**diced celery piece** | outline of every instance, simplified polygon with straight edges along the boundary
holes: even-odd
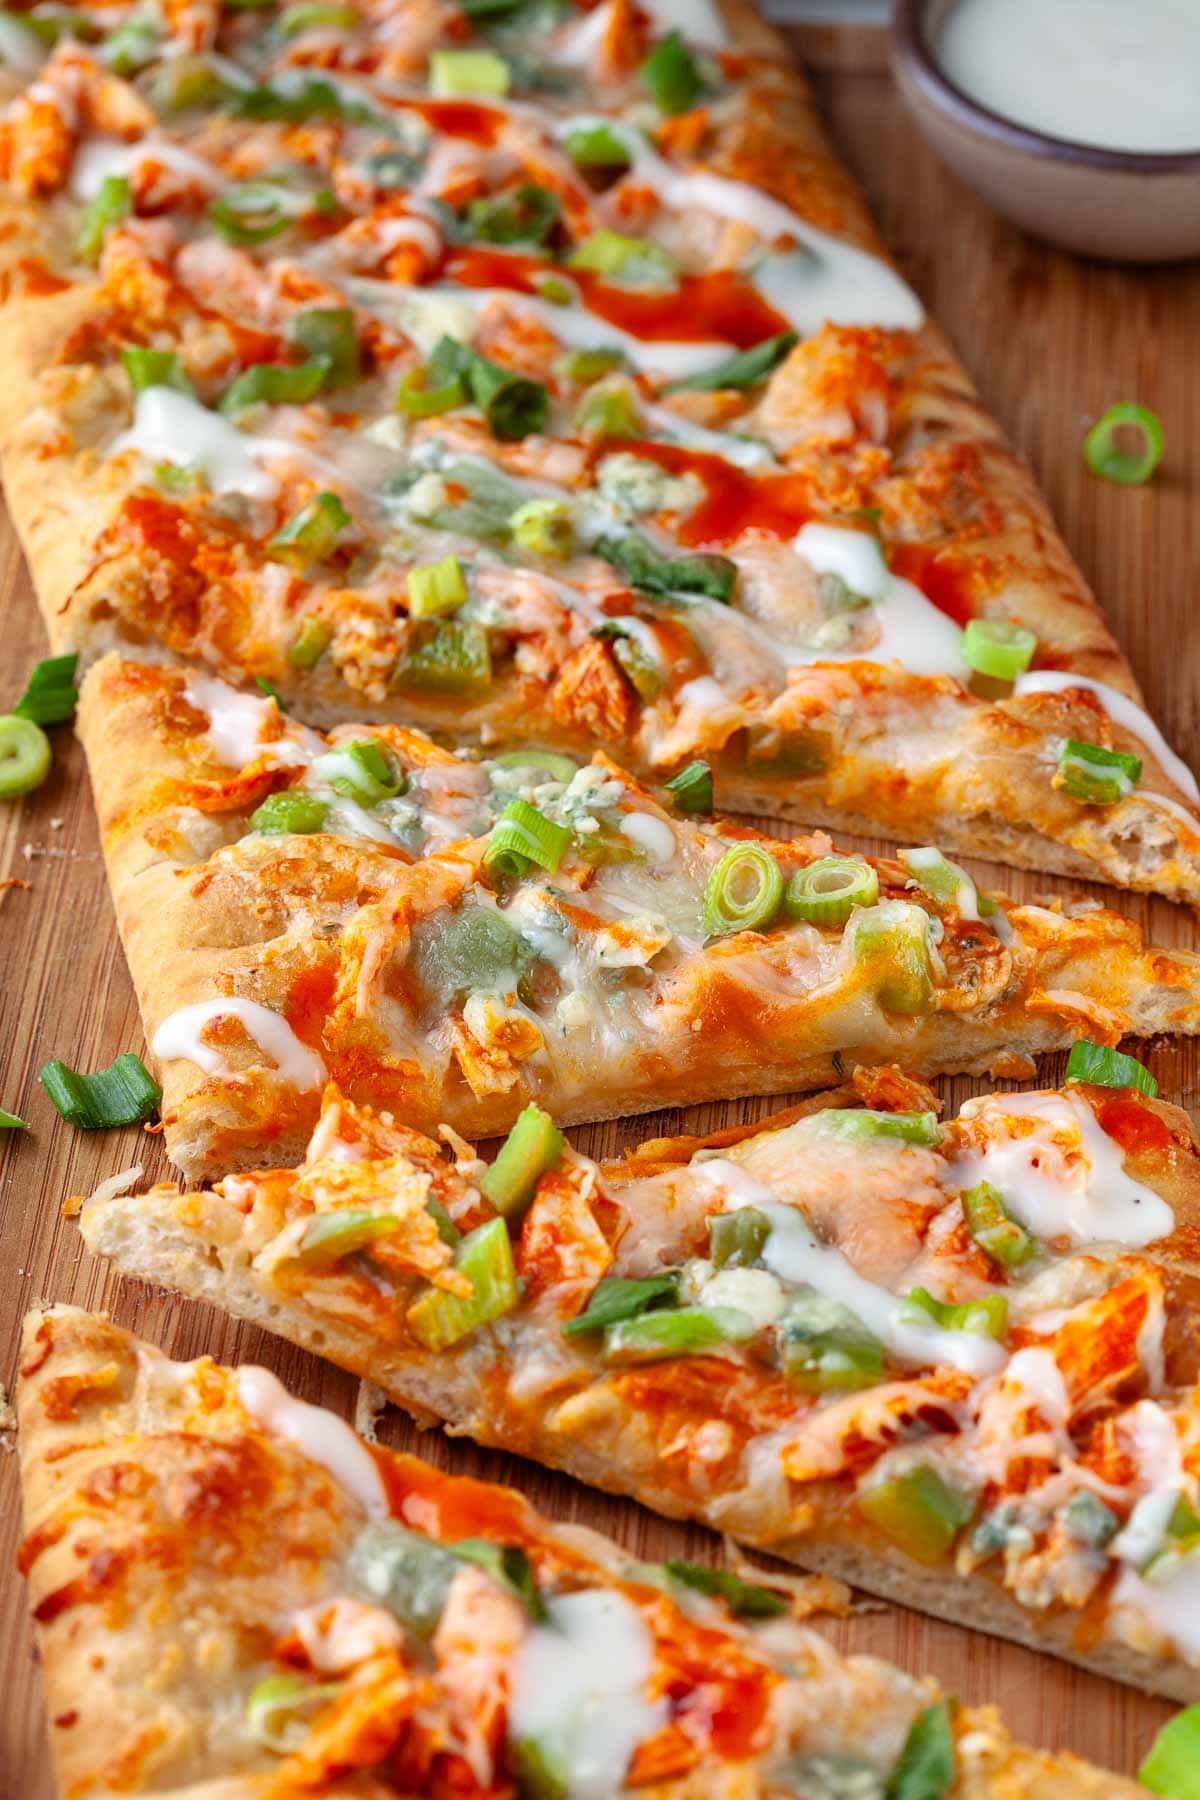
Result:
[[[975,1510],[973,1501],[946,1481],[932,1466],[920,1463],[906,1472],[869,1483],[858,1490],[857,1503],[859,1510],[886,1537],[914,1559],[931,1566],[943,1561],[961,1528],[971,1520]]]
[[[408,1308],[407,1321],[414,1338],[426,1349],[437,1351],[450,1347],[485,1324],[515,1309],[519,1298],[511,1244],[505,1219],[500,1217],[476,1228],[462,1239],[456,1250],[455,1267],[471,1281],[474,1290],[470,1298],[462,1298],[430,1285]]]
[[[533,1198],[540,1177],[558,1162],[566,1141],[549,1115],[533,1103],[522,1111],[496,1157],[481,1179],[481,1190],[503,1216],[510,1219],[518,1218]]]

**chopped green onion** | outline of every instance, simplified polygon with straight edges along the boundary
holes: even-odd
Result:
[[[354,30],[361,22],[361,16],[354,5],[336,3],[332,0],[300,0],[300,3],[288,6],[277,20],[276,29],[283,38],[290,38],[313,29]]]
[[[548,777],[564,784],[568,784],[578,771],[578,765],[573,758],[560,753],[531,748],[506,752],[490,760],[495,768],[506,769],[519,768],[545,772]]]
[[[818,1394],[856,1390],[879,1382],[883,1367],[883,1347],[851,1308],[806,1286],[794,1292],[777,1327],[776,1341],[780,1364],[788,1379],[802,1392]]]
[[[1138,1771],[1138,1779],[1144,1787],[1168,1800],[1200,1800],[1200,1704],[1185,1707],[1162,1727]]]
[[[710,391],[748,388],[769,375],[784,360],[799,341],[798,332],[787,331],[765,339],[748,350],[737,353],[708,369],[670,383],[665,391]]]
[[[660,111],[668,116],[674,116],[690,110],[700,93],[702,84],[700,71],[695,59],[678,30],[673,30],[650,51],[638,74]]]
[[[363,1208],[347,1207],[316,1213],[307,1223],[296,1252],[297,1260],[309,1268],[326,1268],[386,1236],[394,1234],[400,1227],[401,1221],[395,1213],[382,1213]]]
[[[39,1071],[39,1078],[61,1116],[79,1129],[104,1129],[132,1124],[146,1119],[156,1112],[161,1102],[162,1091],[136,1054],[123,1053],[108,1068],[89,1075],[76,1073],[58,1059],[48,1062]]]
[[[430,57],[430,91],[436,97],[453,97],[463,95],[490,95],[500,97],[508,93],[511,83],[511,70],[504,58],[492,50],[435,50]]]
[[[303,1740],[305,1733],[303,1717],[310,1709],[323,1704],[341,1692],[342,1683],[313,1683],[296,1674],[285,1673],[268,1676],[257,1683],[248,1696],[246,1704],[246,1723],[252,1737],[262,1746],[280,1755],[294,1751]]]
[[[920,1464],[903,1473],[870,1483],[857,1492],[857,1507],[882,1534],[916,1560],[931,1566],[944,1560],[959,1531],[971,1519],[975,1510],[973,1500],[949,1485],[932,1465]]]
[[[534,864],[550,872],[556,871],[571,841],[571,830],[550,820],[521,798],[511,801],[495,824],[483,860],[485,867],[509,878],[519,878]]]
[[[938,1116],[933,1112],[890,1112],[867,1109],[848,1109],[828,1108],[814,1115],[814,1126],[824,1135],[833,1135],[844,1141],[865,1142],[881,1139],[897,1139],[906,1144],[929,1147],[937,1144],[939,1136]]]
[[[326,559],[334,548],[340,532],[351,523],[351,518],[338,496],[326,490],[318,494],[308,503],[271,538],[267,547],[269,556],[274,560],[285,562],[298,569],[303,569]]]
[[[519,1547],[499,1545],[487,1539],[469,1538],[458,1541],[450,1547],[454,1556],[482,1568],[499,1584],[520,1600],[529,1618],[536,1623],[545,1623],[548,1617],[528,1553]]]
[[[107,232],[132,212],[131,186],[127,176],[109,175],[104,177],[96,193],[88,203],[81,220],[77,242],[77,251],[81,260],[92,267],[98,263]]]
[[[584,394],[575,409],[572,422],[576,432],[587,438],[629,438],[641,435],[642,423],[638,410],[636,391],[628,380],[618,376],[591,386]]]
[[[12,798],[34,790],[43,782],[50,768],[51,752],[49,741],[39,726],[31,719],[12,714],[0,717],[0,799]]]
[[[234,415],[252,405],[294,404],[307,402],[321,390],[332,366],[329,357],[316,356],[301,364],[256,364],[237,376],[218,402],[218,410],[225,415]]]
[[[298,70],[287,70],[287,86],[282,81],[276,86],[268,82],[252,88],[240,89],[228,96],[235,112],[241,117],[254,120],[301,123],[313,118],[328,118],[354,123],[378,123],[376,116],[368,105],[347,101],[330,80],[323,76],[310,74],[302,76]]]
[[[637,1364],[702,1353],[727,1344],[745,1342],[757,1334],[753,1318],[738,1308],[715,1306],[652,1310],[607,1326],[605,1333],[604,1353],[606,1361],[619,1365]]]
[[[875,905],[879,891],[878,875],[872,866],[856,858],[841,856],[826,856],[794,872],[788,883],[784,901],[785,909],[791,917],[820,926],[842,926],[856,906],[865,907]]]
[[[280,712],[286,714],[289,710],[288,703],[273,682],[266,677],[260,675],[255,677],[255,684],[263,694],[274,701]]]
[[[963,654],[969,666],[978,673],[998,680],[1011,682],[1030,667],[1037,645],[1037,635],[1028,628],[1005,621],[973,618],[966,624],[962,642]]]
[[[37,725],[44,726],[65,722],[73,716],[78,700],[78,690],[75,683],[78,661],[76,652],[39,661],[30,675],[25,692],[13,710],[15,716],[32,721]]]
[[[703,913],[706,931],[714,937],[738,931],[766,929],[776,917],[782,903],[784,888],[783,876],[776,859],[759,844],[743,842],[734,845],[723,854],[709,875],[705,891]]]
[[[501,1215],[511,1220],[520,1216],[532,1199],[541,1176],[555,1166],[562,1154],[565,1140],[549,1115],[533,1103],[521,1112],[501,1148],[480,1182],[481,1191]]]
[[[1120,1517],[1089,1489],[1081,1488],[1072,1497],[1063,1514],[1065,1528],[1072,1538],[1093,1548],[1104,1548],[1122,1527]]]
[[[313,766],[314,774],[327,776],[334,791],[363,805],[372,806],[381,800],[395,798],[404,792],[407,786],[407,778],[402,771],[395,771],[382,744],[376,739],[365,739],[337,745],[327,756],[320,757]],[[345,772],[344,764],[348,760],[353,766],[353,773]]]
[[[583,168],[621,169],[629,167],[632,157],[624,140],[608,124],[596,124],[569,130],[564,140],[568,154],[576,165]]]
[[[464,404],[466,400],[466,392],[462,381],[456,376],[435,385],[430,385],[426,370],[418,368],[408,371],[401,380],[395,396],[396,409],[407,416],[418,419],[436,416]]]
[[[264,181],[249,181],[233,185],[209,206],[209,220],[217,234],[227,242],[240,246],[254,245],[266,242],[286,231],[293,223],[297,215],[289,202],[290,196],[275,183]]]
[[[505,245],[525,245],[539,247],[546,243],[559,221],[562,209],[559,197],[549,189],[527,182],[506,193],[477,199],[469,204],[463,222],[466,232],[476,240]]]
[[[607,228],[601,228],[591,234],[577,246],[566,259],[568,268],[588,270],[605,277],[620,277],[627,281],[668,285],[675,281],[676,268],[673,258],[661,247],[648,240],[632,237]]]
[[[538,296],[549,304],[557,306],[568,306],[573,304],[578,296],[576,286],[564,278],[544,271],[536,271],[531,277]]]
[[[711,1215],[708,1220],[710,1257],[715,1268],[734,1267],[752,1267],[758,1264],[772,1228],[768,1217],[752,1205],[730,1212]]]
[[[263,835],[303,835],[321,832],[328,810],[327,804],[315,796],[298,790],[286,790],[271,795],[255,810],[250,819],[251,829]]]
[[[968,916],[978,910],[977,893],[974,882],[960,866],[950,861],[935,846],[915,849],[902,849],[896,854],[919,889],[937,901],[953,907],[961,914]]]
[[[512,1311],[518,1305],[519,1293],[507,1225],[502,1216],[483,1224],[462,1238],[455,1255],[455,1268],[470,1279],[474,1293],[465,1299],[431,1285],[408,1309],[407,1321],[412,1334],[424,1348],[434,1351],[445,1350],[483,1325]]]
[[[734,1573],[671,1558],[663,1565],[669,1577],[687,1587],[722,1600],[736,1617],[763,1618],[784,1616],[788,1610],[787,1602],[778,1595],[759,1585],[746,1583]]]
[[[593,630],[592,636],[598,639],[610,641],[613,655],[640,697],[648,703],[652,703],[659,697],[666,683],[667,670],[657,656],[653,654],[645,638],[632,636],[618,621],[609,621]]]
[[[956,1304],[940,1301],[923,1286],[916,1286],[908,1293],[901,1310],[902,1321],[907,1324],[921,1326],[931,1322],[943,1330],[956,1330],[997,1339],[1002,1338],[1007,1327],[1008,1305],[1006,1297],[996,1293],[979,1300]]]
[[[1088,804],[1113,804],[1131,793],[1142,773],[1142,760],[1136,755],[1108,750],[1104,747],[1067,739],[1061,750],[1053,785],[1075,799]]]
[[[353,385],[361,376],[360,348],[353,313],[349,308],[318,308],[304,309],[293,316],[288,325],[288,338],[305,351],[310,358],[323,358],[329,361],[323,384],[330,389]]]
[[[445,335],[436,344],[427,366],[427,374],[433,385],[445,385],[457,378],[472,402],[483,411],[493,434],[503,441],[517,441],[544,428],[549,410],[549,393],[542,384],[493,362]]]
[[[426,1210],[434,1220],[440,1240],[454,1249],[461,1241],[462,1235],[444,1207],[433,1196],[428,1196],[425,1204]]]
[[[176,352],[141,346],[126,346],[121,349],[121,359],[130,380],[135,396],[152,387],[166,386],[194,397],[195,390],[183,367],[180,357]]]
[[[333,637],[333,627],[320,617],[311,617],[303,622],[299,632],[289,647],[288,656],[294,668],[309,669],[314,667],[324,653]]]
[[[484,691],[491,685],[492,675],[489,642],[486,629],[476,622],[455,619],[419,622],[396,676],[400,683],[423,689],[455,694],[476,694]]]
[[[1066,1080],[1108,1087],[1133,1087],[1150,1097],[1156,1097],[1159,1085],[1148,1069],[1135,1058],[1082,1038],[1071,1046],[1066,1071]]]
[[[960,1198],[969,1232],[985,1253],[1006,1268],[1017,1268],[1036,1253],[1037,1243],[1010,1215],[999,1192],[989,1182],[982,1182],[960,1194]]]
[[[638,1279],[607,1277],[601,1280],[593,1292],[586,1310],[563,1326],[563,1335],[569,1337],[581,1336],[636,1317],[663,1302],[673,1307],[678,1293],[679,1271],[668,1271],[652,1276]]]
[[[1119,403],[1110,408],[1088,432],[1084,442],[1084,460],[1092,473],[1119,484],[1135,485],[1147,482],[1158,467],[1164,453],[1165,439],[1161,421],[1151,409],[1134,403]],[[1122,427],[1134,428],[1142,435],[1141,452],[1120,449],[1117,442],[1118,434]]]
[[[433,564],[416,566],[408,572],[406,587],[408,613],[411,618],[422,619],[456,611],[468,598],[468,590],[459,559],[451,554]]]
[[[919,1714],[909,1731],[899,1759],[888,1779],[886,1800],[945,1800],[955,1785],[957,1764],[952,1717],[952,1701],[942,1700],[927,1707]]]
[[[577,385],[587,385],[611,373],[628,368],[628,360],[624,352],[618,349],[596,348],[570,352],[558,358],[553,365],[555,374],[560,380]]]
[[[634,532],[617,537],[600,537],[591,544],[592,553],[610,563],[633,589],[657,596],[699,595],[725,603],[731,602],[737,580],[737,565],[724,556],[706,553],[672,557],[661,554],[644,538]]]
[[[564,502],[547,499],[530,499],[516,509],[509,522],[514,543],[527,553],[560,560],[569,558],[575,550],[575,538],[570,506]]]
[[[157,111],[171,113],[218,106],[234,98],[234,92],[204,55],[193,53],[184,53],[163,59],[155,73],[150,86],[150,98]]]
[[[920,906],[902,901],[886,901],[856,911],[846,927],[854,960],[866,967],[873,980],[878,1001],[884,1009],[913,1016],[926,1010],[932,998],[933,988],[928,944],[929,916]]]
[[[0,1111],[0,1129],[29,1129],[27,1122],[1,1108]]]
[[[664,784],[665,791],[671,794],[676,808],[683,813],[703,814],[712,813],[714,794],[712,772],[710,766],[702,760],[695,760],[687,765]]]

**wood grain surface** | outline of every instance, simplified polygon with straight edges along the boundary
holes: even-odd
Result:
[[[824,31],[794,40],[817,58],[816,79],[834,136],[865,188],[908,276],[948,329],[989,404],[1036,469],[1072,548],[1098,592],[1162,727],[1191,764],[1200,766],[1200,520],[1195,462],[1200,439],[1200,268],[1134,272],[1084,265],[1031,242],[993,217],[934,162],[900,109],[875,37]],[[177,1356],[263,1361],[303,1396],[351,1413],[356,1383],[335,1369],[202,1307],[110,1274],[86,1254],[60,1203],[131,1163],[144,1162],[149,1180],[167,1173],[157,1140],[140,1132],[77,1134],[58,1119],[35,1076],[48,1057],[91,1070],[144,1043],[108,900],[82,754],[68,727],[57,728],[51,778],[27,801],[0,805],[0,873],[29,883],[0,894],[0,1105],[30,1121],[0,1148],[0,1378],[12,1383],[20,1316],[34,1300],[55,1299],[103,1309]],[[871,1608],[827,1627],[835,1642],[934,1673],[965,1700],[1001,1702],[1013,1727],[1027,1742],[1071,1749],[1131,1773],[1169,1707],[971,1632],[893,1609]],[[0,1800],[53,1800],[42,1704],[21,1582],[11,1573],[20,1531],[16,1456],[0,1454]],[[554,1517],[583,1520],[617,1536],[643,1557],[719,1557],[718,1542],[513,1459],[416,1429],[389,1411],[381,1435],[456,1471],[512,1482]],[[1088,476],[1079,449],[1088,422],[1115,400],[1141,400],[1165,419],[1168,456],[1152,487],[1125,491]],[[0,713],[12,705],[45,645],[25,571],[6,522],[0,528]],[[640,1136],[762,1115],[770,1103],[742,1103],[581,1130],[572,1135],[582,1150],[606,1154]],[[1159,1044],[1148,1056],[1166,1095],[1193,1107],[1200,1101],[1200,1047]],[[1195,945],[1195,920],[1162,900],[1127,899],[1125,908],[1166,945]],[[1054,889],[1049,878],[991,876],[1024,897]],[[954,1104],[983,1083],[944,1083]]]

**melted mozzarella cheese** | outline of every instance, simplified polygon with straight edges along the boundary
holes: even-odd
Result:
[[[1109,1606],[1109,1632],[1128,1639],[1138,1646],[1161,1652],[1168,1647],[1194,1665],[1200,1663],[1200,1555],[1194,1554],[1155,1580],[1146,1580],[1131,1567],[1124,1567],[1112,1590]]]
[[[48,51],[36,34],[25,26],[11,13],[2,13],[0,17],[0,61],[15,74],[24,77],[35,75],[47,59]]]
[[[242,1405],[267,1434],[293,1444],[306,1458],[327,1470],[372,1520],[391,1516],[382,1477],[371,1454],[345,1422],[325,1409],[294,1399],[270,1371],[252,1364],[237,1371],[237,1388]]]
[[[301,1041],[279,1014],[256,1002],[236,997],[222,997],[182,1007],[167,1017],[157,1029],[150,1048],[159,1060],[189,1059],[209,1074],[224,1076],[234,1073],[220,1049],[203,1041],[202,1032],[215,1019],[227,1017],[237,1018],[252,1041],[276,1063],[278,1080],[303,1091],[323,1084],[327,1072],[321,1057]]]
[[[676,29],[690,42],[709,48],[722,48],[728,46],[729,38],[719,5],[713,0],[645,0],[644,8],[654,23],[657,34],[665,35]]]
[[[189,394],[162,385],[145,388],[137,397],[133,427],[120,434],[111,447],[112,454],[135,450],[153,463],[166,462],[191,470],[202,470],[215,493],[239,492],[255,499],[272,500],[279,492],[279,482],[259,466],[260,460],[273,456],[295,456],[295,445],[240,431],[220,414],[209,410]]]
[[[984,1096],[963,1106],[962,1118],[983,1118],[1002,1127],[1006,1117],[1035,1122],[1032,1132],[1006,1132],[989,1140],[982,1152],[973,1151],[955,1161],[950,1175],[955,1187],[964,1191],[983,1180],[992,1183],[1017,1221],[1043,1241],[1066,1237],[1074,1245],[1112,1243],[1138,1248],[1169,1235],[1175,1226],[1172,1209],[1162,1197],[1127,1174],[1119,1147],[1102,1129],[1088,1104],[1074,1096],[1035,1093]]]
[[[133,143],[102,137],[91,138],[82,144],[73,161],[69,182],[72,197],[87,201],[95,196],[106,179],[111,176],[128,177],[144,163],[156,163],[212,192],[224,189],[225,183],[220,172],[209,163],[180,146],[151,136],[142,138]]]
[[[647,1692],[654,1661],[654,1637],[636,1607],[619,1592],[591,1588],[548,1600],[549,1624],[531,1629],[515,1658],[509,1720],[510,1739],[515,1745],[529,1740],[541,1748],[550,1767],[561,1768],[570,1800],[613,1800],[624,1791],[626,1774],[635,1749],[667,1721],[667,1700],[650,1701]]]
[[[313,1668],[326,1673],[336,1673],[351,1669],[383,1651],[402,1648],[404,1633],[395,1617],[381,1608],[342,1595],[332,1603],[319,1602],[292,1615],[288,1624],[302,1644]],[[263,1370],[245,1372],[263,1374]]]
[[[1033,671],[1019,676],[1014,687],[1014,697],[1047,692],[1060,692],[1076,688],[1088,690],[1099,698],[1112,719],[1147,747],[1161,767],[1190,799],[1200,801],[1200,788],[1194,774],[1169,746],[1158,727],[1145,711],[1127,696],[1103,682],[1075,673],[1048,671]]]
[[[847,660],[896,661],[912,673],[923,675],[949,674],[964,680],[968,672],[961,630],[912,583],[890,573],[876,539],[869,533],[810,523],[804,526],[794,541],[794,550],[818,572],[836,575],[853,592],[869,601],[879,628],[879,642],[867,650],[787,649],[787,660],[798,663]]]

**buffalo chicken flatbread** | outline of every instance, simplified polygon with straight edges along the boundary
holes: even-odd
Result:
[[[294,1399],[265,1368],[176,1363],[106,1321],[68,1307],[27,1319],[19,1400],[28,1573],[62,1795],[157,1794],[176,1800],[388,1799],[607,1800],[635,1792],[651,1800],[776,1800],[853,1795],[862,1800],[1131,1800],[1144,1789],[1075,1760],[1014,1747],[993,1709],[959,1710],[934,1688],[873,1659],[840,1657],[771,1590],[704,1566],[641,1564],[595,1533],[555,1527],[512,1491],[440,1474],[416,1459],[368,1446],[337,1416]]]
[[[56,649],[168,649],[235,680],[266,679],[316,724],[361,715],[422,726],[462,743],[610,751],[641,774],[669,775],[698,754],[713,762],[721,803],[825,825],[881,825],[895,835],[1194,899],[1200,896],[1197,784],[1142,708],[1133,678],[1025,471],[1003,443],[917,299],[883,258],[859,199],[827,150],[807,91],[746,5],[706,6],[685,35],[633,0],[340,6],[331,11],[206,3],[156,14],[102,4],[13,17],[2,50],[12,98],[0,124],[0,170],[8,181],[0,435],[5,483]]]
[[[570,1150],[547,1116],[530,1107],[490,1166],[453,1132],[443,1146],[330,1090],[306,1159],[299,1169],[230,1177],[209,1191],[95,1197],[80,1216],[85,1242],[130,1273],[216,1303],[366,1374],[399,1404],[679,1517],[697,1519],[783,1557],[1178,1698],[1195,1698],[1200,1677],[1200,1152],[1185,1114],[1135,1089],[1087,1086],[976,1097],[940,1126],[929,1091],[895,1072],[859,1073],[853,1086],[763,1123],[704,1138],[650,1141],[623,1162],[601,1168]]]
[[[687,810],[707,797],[705,774],[659,799],[601,753],[581,767],[560,753],[521,752],[493,762],[466,762],[397,727],[340,728],[331,741],[284,719],[272,698],[236,693],[218,681],[107,659],[86,681],[79,720],[91,767],[118,916],[152,1051],[161,1067],[168,1152],[192,1179],[299,1157],[315,1121],[325,1080],[428,1131],[444,1122],[478,1137],[505,1130],[531,1098],[566,1123],[709,1099],[830,1085],[850,1063],[899,1061],[929,1071],[1029,1072],[1028,1056],[1068,1044],[1080,1031],[1097,1040],[1200,1027],[1196,956],[1146,947],[1136,926],[1090,902],[1021,905],[985,892],[935,848],[901,852],[898,860],[841,856],[823,832],[783,842]]]

